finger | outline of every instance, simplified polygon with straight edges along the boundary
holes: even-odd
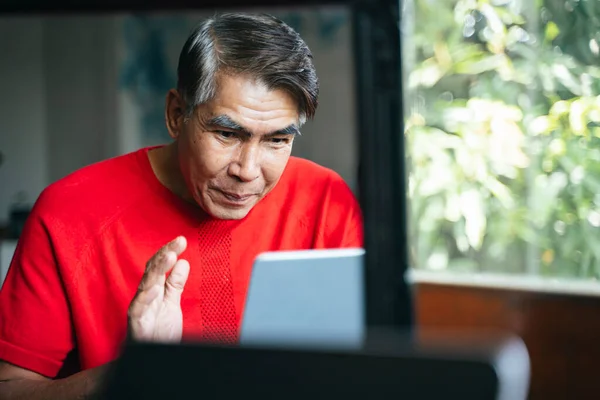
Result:
[[[153,258],[152,261],[148,262],[146,270],[141,279],[138,289],[139,291],[143,291],[153,286],[163,286],[166,278],[165,275],[175,264],[177,260],[177,254],[171,251],[162,254],[158,257]]]
[[[161,250],[166,249],[163,251],[171,251],[175,252],[177,256],[181,255],[185,250],[187,246],[187,241],[185,237],[183,236],[178,236],[178,237],[174,239],[170,242],[165,245]]]
[[[164,297],[165,301],[172,302],[178,304],[180,303],[181,295],[183,291],[189,275],[190,268],[189,261],[181,259],[177,261],[165,283],[165,292]]]
[[[187,242],[184,236],[179,236],[164,246],[148,261],[144,275],[140,284],[140,290],[143,290],[144,287],[148,287],[154,285],[164,285],[164,276],[174,265],[177,260],[177,257],[184,251],[187,246]]]
[[[147,269],[152,267],[155,263],[160,263],[161,259],[166,256],[169,252],[174,252],[177,257],[182,254],[187,246],[187,242],[184,236],[179,236],[166,244],[156,252],[154,256],[151,258],[147,264]]]

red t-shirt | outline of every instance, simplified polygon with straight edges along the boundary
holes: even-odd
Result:
[[[186,236],[188,247],[182,255],[191,265],[190,275],[182,296],[183,339],[206,336],[240,323],[253,260],[264,251],[321,248],[363,247],[363,233],[360,209],[350,189],[336,173],[306,160],[291,157],[277,186],[255,206],[244,220],[228,221],[211,219],[198,207],[184,201],[165,188],[154,175],[148,157],[148,148],[86,167],[51,185],[40,195],[25,226],[0,295],[0,359],[51,378],[98,366],[115,359],[126,336],[127,309],[137,290],[147,261],[159,248],[179,235]],[[70,359],[78,365],[70,371],[65,371]]]

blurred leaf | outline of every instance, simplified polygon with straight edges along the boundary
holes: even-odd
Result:
[[[435,61],[430,59],[428,62],[425,62],[411,73],[408,81],[409,89],[413,89],[420,86],[427,87],[431,87],[435,85],[442,77],[446,72],[441,65],[435,63]]]
[[[474,189],[470,189],[462,193],[460,197],[462,213],[465,219],[465,234],[470,246],[477,250],[480,249],[482,244],[486,226],[486,218],[483,203],[480,192]]]
[[[551,68],[554,75],[559,81],[563,86],[570,90],[573,94],[578,95],[582,95],[581,86],[579,82],[575,78],[569,70],[564,64],[554,64]]]
[[[552,21],[551,21],[546,25],[545,32],[545,39],[549,42],[551,42],[559,35],[560,31],[557,25]]]
[[[464,60],[453,65],[453,70],[455,73],[462,74],[477,75],[487,71],[490,71],[510,68],[509,61],[504,54],[486,55],[481,54],[476,57],[478,58]]]
[[[571,103],[569,117],[570,126],[572,130],[575,134],[580,136],[583,135],[587,128],[587,124],[584,113],[586,112],[586,107],[584,103],[583,99],[577,99]]]

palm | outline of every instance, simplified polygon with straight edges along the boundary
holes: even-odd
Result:
[[[181,340],[182,332],[182,321],[183,317],[180,305],[180,298],[189,270],[189,264],[184,260],[177,260],[177,256],[185,249],[185,241],[183,244],[173,241],[158,252],[149,262],[138,292],[130,307],[129,316],[130,331],[134,339],[143,341],[164,342],[176,342]],[[166,273],[171,269],[171,274],[166,279]]]
[[[180,305],[171,301],[166,300],[164,294],[161,294],[149,305],[146,317],[140,325],[140,334],[144,337],[157,342],[165,342],[180,341],[182,333],[182,313]],[[163,282],[162,287],[165,287]]]

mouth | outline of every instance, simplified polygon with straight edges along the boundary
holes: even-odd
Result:
[[[247,204],[252,198],[257,195],[252,193],[253,194],[236,193],[228,192],[221,190],[217,190],[223,200],[227,203],[231,205],[239,206],[243,206]]]

